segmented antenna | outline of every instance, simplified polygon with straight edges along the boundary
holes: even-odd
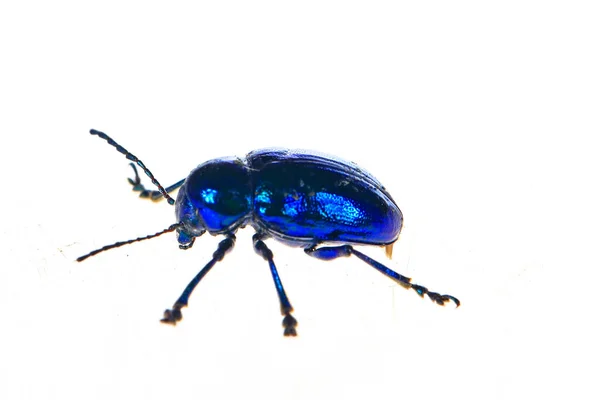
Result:
[[[148,168],[144,164],[141,160],[120,145],[110,137],[104,133],[93,129],[91,129],[90,134],[98,136],[105,140],[112,146],[116,148],[120,153],[124,154],[126,158],[132,161],[138,165],[146,174],[150,178],[152,182],[159,190],[162,194],[167,200],[170,205],[172,205],[176,202],[174,200],[157,180]]]
[[[85,255],[78,258],[77,259],[78,262],[84,261],[84,260],[97,254],[111,249],[116,248],[136,242],[142,241],[154,238],[159,236],[165,233],[174,231],[182,224],[178,223],[172,225],[168,228],[154,234],[148,235],[144,237],[138,237],[138,238],[125,241],[117,242],[113,244],[104,246],[104,247],[95,250]]]

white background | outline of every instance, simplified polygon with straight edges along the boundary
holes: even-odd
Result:
[[[598,153],[600,73],[598,11],[593,1],[504,1],[336,2],[320,1],[116,2],[4,2],[0,8],[1,255],[0,276],[0,399],[322,399],[329,398],[480,399],[597,398],[599,236]],[[171,206],[138,200],[125,179],[132,174],[126,159],[101,140],[88,134],[89,128],[102,129],[143,160],[165,186],[179,180],[204,160],[270,146],[315,149],[357,162],[381,179],[405,213],[406,225],[389,266],[432,289],[453,294],[464,303],[459,309],[439,307],[402,289],[355,258],[324,263],[269,240],[299,324],[297,339],[283,338],[276,294],[266,263],[252,252],[250,228],[239,232],[236,249],[201,281],[176,329],[157,322],[198,270],[208,261],[219,239],[205,236],[188,252],[179,251],[173,234],[102,254],[78,265],[74,258],[103,245],[159,231],[174,222]],[[384,252],[374,247],[363,251],[384,262]]]

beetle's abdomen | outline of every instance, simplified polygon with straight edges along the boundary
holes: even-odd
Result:
[[[402,226],[402,213],[385,192],[368,181],[353,175],[349,172],[310,162],[295,160],[290,162],[283,161],[270,163],[254,173],[254,214],[265,228],[282,238],[293,237],[315,242],[334,241],[356,243],[383,244],[396,241]]]

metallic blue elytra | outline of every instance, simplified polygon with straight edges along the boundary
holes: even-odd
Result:
[[[420,296],[428,295],[432,301],[442,305],[451,300],[460,306],[458,298],[430,291],[353,248],[353,245],[391,246],[398,238],[403,224],[403,215],[396,203],[378,180],[355,164],[330,156],[314,152],[283,149],[268,149],[253,151],[243,158],[229,157],[214,159],[201,164],[184,179],[165,189],[139,159],[102,132],[91,129],[90,133],[101,137],[132,161],[135,178],[129,179],[134,191],[141,192],[140,197],[159,200],[163,197],[175,206],[177,222],[168,228],[155,234],[105,246],[79,258],[80,261],[106,250],[176,231],[181,250],[191,248],[196,238],[207,232],[213,235],[224,235],[211,260],[190,282],[172,308],[165,311],[162,322],[175,324],[182,319],[181,309],[188,304],[189,296],[204,275],[234,247],[236,230],[249,225],[255,229],[253,240],[255,251],[268,262],[279,298],[283,318],[284,336],[295,336],[297,322],[291,314],[293,309],[287,297],[273,259],[273,254],[263,241],[271,237],[290,246],[302,247],[307,255],[324,260],[353,255],[403,286],[414,289]],[[151,192],[142,185],[135,165],[142,168],[159,190]],[[179,188],[176,202],[168,195]]]

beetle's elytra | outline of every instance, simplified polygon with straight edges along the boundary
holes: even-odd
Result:
[[[353,245],[391,246],[398,238],[402,227],[403,215],[391,196],[374,177],[353,163],[317,153],[282,149],[268,149],[253,151],[244,158],[226,157],[207,161],[196,168],[184,179],[164,189],[143,162],[104,133],[91,129],[90,134],[101,137],[132,161],[135,177],[129,181],[142,198],[157,200],[166,198],[169,204],[175,205],[176,223],[158,233],[109,245],[93,251],[77,259],[82,261],[103,251],[155,237],[176,230],[180,249],[190,249],[196,238],[206,233],[225,236],[209,262],[191,281],[171,309],[165,310],[162,322],[174,325],[183,318],[181,309],[186,306],[190,295],[203,276],[234,247],[236,230],[249,225],[255,229],[253,240],[255,252],[268,262],[279,298],[285,336],[295,336],[297,323],[292,314],[293,309],[282,284],[270,250],[263,240],[273,238],[293,247],[302,247],[307,255],[325,260],[354,255],[386,276],[406,288],[413,288],[422,298],[425,294],[440,306],[451,300],[459,307],[460,303],[456,297],[430,291],[355,249]],[[140,167],[157,187],[158,191],[147,190],[141,183],[136,166]],[[168,194],[180,188],[176,201]]]

